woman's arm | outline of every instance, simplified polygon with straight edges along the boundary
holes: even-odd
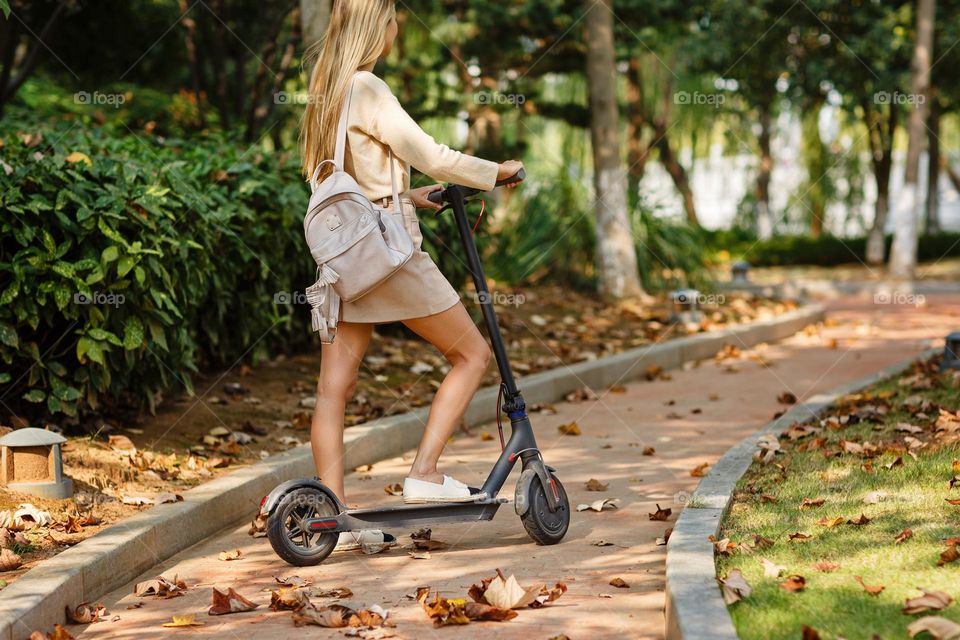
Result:
[[[436,180],[450,182],[488,191],[493,188],[500,172],[500,164],[462,153],[438,143],[411,118],[383,81],[373,76],[368,87],[374,89],[377,97],[370,113],[368,133],[390,147],[396,156]],[[381,86],[369,86],[375,83]]]

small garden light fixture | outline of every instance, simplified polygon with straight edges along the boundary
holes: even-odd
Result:
[[[734,263],[731,268],[732,278],[732,283],[737,284],[744,284],[749,283],[749,276],[750,264],[745,261],[741,260]]]
[[[683,289],[671,292],[669,299],[669,309],[670,321],[685,324],[698,324],[702,321],[703,315],[699,308],[700,292],[694,289]]]
[[[10,490],[23,492],[51,499],[63,499],[72,496],[73,490],[72,480],[63,474],[61,451],[61,444],[67,441],[64,437],[52,431],[34,428],[22,428],[14,430],[0,439],[0,485]]]
[[[960,370],[960,332],[953,332],[946,337],[946,341],[943,359],[941,366],[941,371],[945,371],[949,369]]]

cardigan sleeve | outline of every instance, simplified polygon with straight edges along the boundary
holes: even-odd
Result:
[[[365,127],[365,132],[389,147],[396,157],[436,180],[454,183],[487,191],[494,188],[499,169],[499,164],[465,154],[438,143],[418,125],[404,109],[385,83],[371,73],[363,73],[358,76],[358,86],[362,85],[364,90],[372,98],[364,112],[370,116],[360,125]],[[353,99],[360,98],[358,93]]]

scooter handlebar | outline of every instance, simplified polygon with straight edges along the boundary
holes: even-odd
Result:
[[[526,176],[525,169],[520,169],[515,175],[499,181],[495,182],[496,187],[518,184],[524,180]],[[447,200],[447,190],[457,185],[448,185],[447,188],[435,191],[428,195],[428,200],[437,204],[439,204]],[[464,187],[459,187],[465,198],[481,192],[483,190]]]

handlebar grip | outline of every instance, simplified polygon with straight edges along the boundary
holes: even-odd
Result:
[[[429,194],[427,199],[431,202],[437,204],[441,204],[444,200],[445,189],[439,189]]]
[[[524,181],[526,177],[525,169],[521,168],[517,173],[512,176],[502,180],[496,182],[496,186],[503,186],[510,185]]]

